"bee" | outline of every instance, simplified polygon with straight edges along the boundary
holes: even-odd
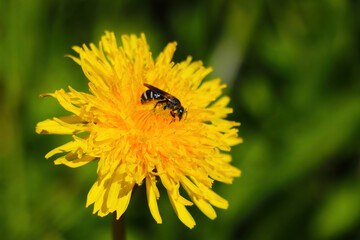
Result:
[[[156,108],[158,104],[162,104],[163,106],[164,111],[166,108],[170,109],[170,113],[171,115],[174,119],[175,121],[176,116],[181,120],[184,113],[188,114],[187,113],[187,112],[183,107],[178,99],[170,94],[149,84],[145,83],[143,84],[148,88],[150,88],[144,92],[141,96],[141,104],[145,104],[151,101],[157,101],[154,107],[154,109]]]

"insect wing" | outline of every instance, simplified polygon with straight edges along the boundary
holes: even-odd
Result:
[[[168,93],[151,85],[146,83],[144,83],[144,85],[154,92],[158,93],[164,97],[165,98],[171,98],[172,96]]]

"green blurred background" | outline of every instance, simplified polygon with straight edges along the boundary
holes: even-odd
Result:
[[[118,38],[125,33],[145,33],[155,57],[169,41],[178,41],[178,47],[174,60],[181,61],[188,55],[203,60],[206,66],[214,66],[214,72],[207,78],[220,77],[229,85],[225,92],[231,96],[234,113],[229,118],[241,121],[240,134],[244,139],[244,143],[233,148],[233,164],[243,170],[243,176],[235,180],[233,185],[215,184],[214,189],[231,202],[228,210],[217,210],[218,218],[214,221],[209,220],[195,207],[189,208],[198,225],[192,230],[187,229],[177,218],[162,188],[159,204],[164,223],[158,226],[149,213],[144,190],[137,190],[126,213],[127,239],[360,239],[360,60],[359,56],[360,30],[360,2],[339,0],[282,0],[198,1],[154,0],[150,1],[130,0],[123,1],[17,0],[1,0],[0,5],[0,201],[0,239],[111,239],[111,215],[103,218],[91,214],[93,207],[85,208],[86,194],[96,179],[96,163],[75,169],[55,165],[43,157],[48,151],[70,140],[69,136],[46,136],[34,134],[35,124],[49,117],[67,115],[54,99],[41,99],[38,94],[72,86],[78,90],[87,91],[87,81],[79,66],[63,55],[72,54],[71,46],[98,41],[105,30],[114,31]]]

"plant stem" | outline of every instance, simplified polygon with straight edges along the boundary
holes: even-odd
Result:
[[[116,213],[114,213],[113,216],[113,239],[116,240],[124,240],[126,239],[125,228],[125,213],[121,216],[119,220],[116,219]]]

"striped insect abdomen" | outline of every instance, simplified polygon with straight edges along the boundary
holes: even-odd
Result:
[[[162,95],[151,90],[148,90],[144,92],[141,96],[141,103],[143,104],[154,100],[158,100],[165,99]]]

